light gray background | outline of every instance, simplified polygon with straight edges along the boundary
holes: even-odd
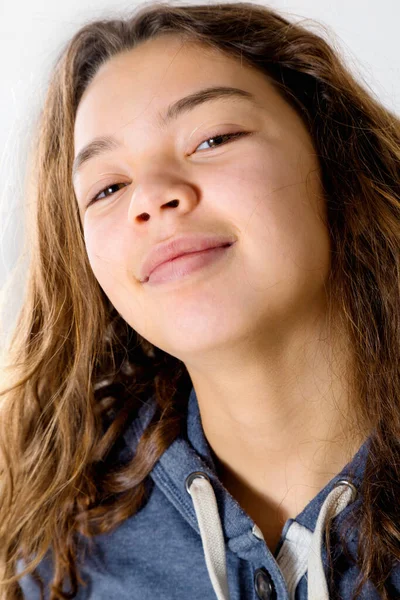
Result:
[[[0,123],[0,168],[1,184],[0,191],[0,303],[3,298],[2,328],[0,332],[0,349],[6,334],[5,326],[11,329],[14,318],[21,302],[25,269],[29,256],[21,253],[24,231],[21,215],[24,201],[23,192],[27,147],[31,133],[31,128],[42,102],[50,69],[61,47],[86,20],[120,15],[125,10],[132,11],[140,2],[124,2],[113,0],[72,0],[57,2],[53,0],[13,1],[0,0],[0,46],[1,68]],[[398,30],[400,15],[400,0],[300,0],[289,2],[282,0],[256,3],[270,6],[286,13],[289,19],[296,22],[305,20],[305,25],[327,38],[345,59],[350,70],[369,87],[371,91],[385,105],[400,114],[400,45],[398,41]],[[5,286],[19,256],[21,262],[10,292]],[[210,2],[188,2],[179,5]],[[321,30],[314,21],[323,24]]]

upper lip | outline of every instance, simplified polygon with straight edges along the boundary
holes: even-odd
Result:
[[[165,242],[157,245],[152,248],[142,264],[140,272],[140,280],[142,283],[147,281],[151,273],[161,264],[184,254],[190,253],[232,244],[237,240],[232,235],[200,234],[183,235],[175,238],[167,243]]]

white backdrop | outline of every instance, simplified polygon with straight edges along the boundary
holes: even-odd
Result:
[[[21,253],[24,232],[21,218],[27,145],[30,139],[31,128],[42,101],[49,71],[61,47],[86,20],[111,16],[117,17],[126,9],[131,10],[141,2],[123,2],[116,0],[69,0],[63,3],[50,0],[18,1],[0,0],[0,47],[1,69],[0,122],[0,174],[2,184],[0,190],[0,290],[5,293],[5,284],[19,256],[22,261],[16,285],[6,307],[4,321],[10,328],[20,303],[24,281],[24,265],[27,259]],[[299,0],[295,1],[273,0],[262,2],[258,0],[259,4],[268,5],[284,13],[293,21],[306,20],[305,25],[324,35],[344,57],[351,71],[370,88],[382,103],[399,114],[400,110],[400,45],[398,41],[398,25],[400,17],[400,2],[396,0],[333,0]],[[187,0],[178,4],[203,3]],[[0,334],[0,347],[5,334],[4,329]],[[321,30],[312,20],[322,24]]]

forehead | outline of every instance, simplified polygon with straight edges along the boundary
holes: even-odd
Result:
[[[158,38],[146,41],[135,48],[115,56],[101,67],[85,91],[78,108],[75,123],[75,145],[77,149],[98,134],[107,135],[118,133],[118,129],[130,124],[133,128],[153,127],[159,124],[158,118],[170,103],[192,92],[210,86],[230,86],[242,88],[252,93],[260,101],[260,107],[283,102],[265,74],[234,57],[226,55],[217,49],[201,44],[185,41],[176,36],[164,35]]]
[[[183,87],[201,87],[201,83],[207,83],[214,77],[218,85],[220,79],[226,82],[233,78],[246,78],[246,70],[254,70],[249,66],[244,66],[243,62],[215,48],[195,42],[189,42],[170,34],[165,34],[155,38],[141,43],[133,49],[128,50],[113,57],[100,67],[91,83],[85,91],[80,103],[80,109],[87,101],[88,97],[92,98],[96,93],[101,91],[112,82],[120,84],[119,90],[109,90],[109,95],[120,95],[121,91],[131,92],[140,100],[144,97],[152,99],[154,95],[172,95]]]

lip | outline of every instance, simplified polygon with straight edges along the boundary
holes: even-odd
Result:
[[[186,280],[187,276],[194,276],[195,272],[203,271],[207,267],[220,263],[223,257],[228,255],[233,244],[211,248],[198,252],[184,254],[174,259],[163,263],[156,268],[151,274],[146,284],[151,287],[171,283],[178,281],[181,282],[182,279]]]
[[[144,261],[140,273],[140,280],[142,284],[148,281],[151,274],[156,268],[162,264],[184,255],[209,249],[232,245],[236,240],[235,236],[230,235],[203,234],[194,234],[177,237],[172,241],[154,246]]]

